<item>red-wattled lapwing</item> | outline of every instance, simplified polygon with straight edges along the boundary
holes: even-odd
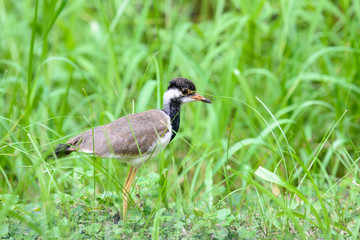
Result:
[[[65,144],[59,144],[55,151],[56,156],[64,156],[77,151],[93,154],[101,158],[114,158],[131,165],[123,189],[123,218],[126,218],[129,191],[138,169],[147,161],[155,156],[168,145],[175,136],[180,126],[180,113],[181,105],[188,102],[201,101],[207,103],[211,103],[211,101],[196,93],[196,88],[192,81],[185,78],[176,78],[169,82],[169,86],[163,97],[163,110],[154,109],[125,116],[105,125],[96,127],[88,130],[71,139]]]

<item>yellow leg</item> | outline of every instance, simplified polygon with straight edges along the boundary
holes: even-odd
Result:
[[[129,180],[131,174],[133,170],[133,168],[134,167],[130,166],[128,174],[125,182],[124,187],[126,186]]]
[[[138,170],[131,166],[128,173],[127,178],[124,185],[123,192],[123,217],[124,221],[125,221],[127,213],[128,206],[129,200],[128,196],[130,196],[130,189],[133,181],[134,181],[136,174]]]

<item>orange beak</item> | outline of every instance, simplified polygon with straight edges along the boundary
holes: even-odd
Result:
[[[195,100],[196,101],[200,101],[211,104],[211,101],[208,99],[204,97],[197,93],[195,93],[191,98]]]

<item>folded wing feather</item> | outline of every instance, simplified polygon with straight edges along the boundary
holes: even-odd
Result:
[[[168,126],[170,121],[168,115],[161,110],[149,110],[144,112],[127,115],[108,124],[90,129],[69,140],[67,143],[72,146],[68,149],[71,151],[78,151],[78,150],[89,153],[94,153],[93,148],[95,146],[95,155],[102,157],[115,156],[122,158],[139,156],[139,149],[142,154],[146,154],[157,141],[169,131]],[[93,140],[95,140],[95,144],[93,144]]]

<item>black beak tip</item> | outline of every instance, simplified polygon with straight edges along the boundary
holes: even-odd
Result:
[[[202,102],[210,104],[212,103],[209,99],[205,98],[202,100],[201,99]]]

